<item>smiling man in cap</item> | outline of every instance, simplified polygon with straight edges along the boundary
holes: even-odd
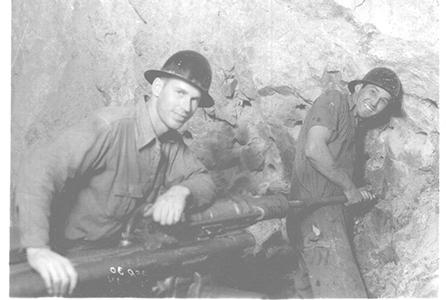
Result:
[[[344,202],[351,204],[366,200],[371,200],[375,197],[372,191],[366,188],[357,188],[353,182],[352,178],[356,153],[355,144],[358,138],[357,129],[364,121],[383,116],[390,117],[393,113],[398,114],[401,104],[401,84],[396,74],[388,68],[378,67],[368,72],[363,79],[351,81],[348,85],[350,94],[344,94],[336,90],[330,90],[321,95],[313,104],[306,117],[298,137],[289,199],[298,199],[304,201],[313,210],[307,210],[305,215],[290,215],[287,221],[288,232],[303,254],[303,263],[300,270],[301,278],[297,285],[297,296],[306,297],[362,298],[367,296],[366,291],[349,242],[344,219]]]
[[[118,241],[129,217],[137,208],[150,204],[150,209],[145,209],[145,215],[162,225],[172,225],[178,222],[186,209],[196,209],[211,202],[214,196],[215,186],[205,167],[196,159],[184,143],[181,136],[176,130],[191,118],[198,107],[210,107],[215,103],[208,91],[211,83],[212,73],[208,60],[199,53],[192,51],[180,51],[171,56],[160,70],[149,70],[143,75],[152,85],[152,98],[146,97],[131,107],[106,107],[94,113],[44,146],[32,150],[24,159],[15,193],[21,237],[21,245],[26,251],[28,262],[43,278],[50,295],[60,296],[72,292],[77,282],[77,274],[70,261],[63,256],[63,251],[84,246],[111,245]]]

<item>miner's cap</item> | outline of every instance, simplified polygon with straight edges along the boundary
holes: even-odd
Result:
[[[354,93],[354,89],[357,84],[372,84],[380,87],[387,91],[391,96],[394,101],[400,97],[401,89],[401,83],[398,77],[395,72],[387,68],[383,67],[379,67],[371,70],[365,75],[363,79],[359,80],[354,80],[348,83],[348,87],[351,93]]]
[[[175,78],[180,79],[188,83],[197,88],[201,91],[201,96],[200,107],[210,107],[214,105],[214,100],[208,93],[212,78],[212,73],[210,65],[207,59],[199,53],[191,50],[183,50],[174,54],[168,59],[160,70],[149,70],[144,73],[144,75],[148,82],[152,84],[155,78],[160,77]]]

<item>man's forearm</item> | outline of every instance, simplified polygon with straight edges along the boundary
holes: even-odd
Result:
[[[335,167],[331,165],[325,165],[325,164],[320,162],[320,161],[310,159],[310,161],[313,166],[318,171],[332,182],[333,182],[342,188],[344,191],[353,189],[355,186],[351,179],[344,170]]]
[[[33,195],[18,193],[16,195],[16,204],[18,208],[18,222],[20,229],[20,243],[22,248],[35,247],[39,248],[44,247],[49,247],[49,219],[48,215],[50,210],[49,205],[49,201],[41,201],[41,198]]]
[[[216,187],[210,175],[202,173],[198,173],[191,176],[188,180],[178,183],[178,185],[188,188],[192,196],[190,200],[193,202],[188,203],[188,207],[197,208],[210,203],[214,199]]]
[[[321,145],[314,148],[310,155],[306,155],[312,166],[319,172],[331,181],[341,187],[344,191],[348,191],[356,188],[352,180],[348,174],[342,169],[336,166],[333,158],[326,145]]]

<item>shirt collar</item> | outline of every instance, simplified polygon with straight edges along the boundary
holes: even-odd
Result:
[[[147,105],[148,96],[144,96],[144,100],[139,100],[136,105],[136,119],[138,135],[137,139],[137,143],[138,149],[142,149],[142,148],[150,143],[157,137],[154,131]]]
[[[353,100],[353,96],[352,94],[348,94],[347,98],[349,107],[349,111],[353,111],[353,110],[356,106],[356,105]]]
[[[354,114],[354,109],[356,106],[356,102],[355,104],[353,100],[353,96],[352,94],[348,94],[347,99],[350,114],[354,121],[355,125],[359,125],[357,124],[361,121],[360,120],[359,116],[355,115]]]

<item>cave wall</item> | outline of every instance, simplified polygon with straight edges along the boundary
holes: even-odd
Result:
[[[325,89],[334,88],[346,91],[346,82],[362,77],[370,68],[383,65],[394,69],[400,76],[404,90],[403,106],[406,116],[368,133],[365,148],[369,158],[366,162],[366,179],[381,195],[379,203],[355,221],[355,243],[361,268],[371,294],[377,296],[435,296],[438,284],[438,77],[438,1],[368,0],[328,0],[182,1],[164,0],[92,1],[70,0],[66,1],[16,0],[12,2],[12,185],[13,189],[21,155],[33,145],[55,135],[96,108],[109,105],[129,105],[151,90],[142,73],[149,68],[159,68],[170,55],[181,49],[197,50],[208,57],[213,68],[211,92],[217,103],[214,108],[199,110],[183,130],[186,141],[210,170],[218,186],[219,193],[249,193],[286,192],[289,188],[290,167],[293,159],[295,142],[303,119],[313,100]]]

